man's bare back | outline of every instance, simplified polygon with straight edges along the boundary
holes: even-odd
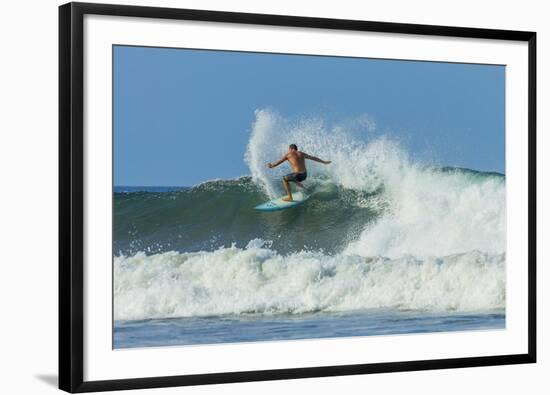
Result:
[[[303,173],[307,171],[306,169],[305,162],[306,157],[304,153],[300,151],[294,151],[286,154],[287,159],[293,171],[297,173]]]
[[[304,187],[302,183],[307,177],[307,171],[305,163],[305,159],[313,160],[314,161],[325,164],[330,164],[332,161],[326,161],[310,155],[304,152],[298,151],[296,144],[291,144],[287,153],[278,161],[274,163],[268,163],[268,168],[273,168],[286,161],[288,161],[293,171],[293,173],[288,174],[283,177],[283,185],[288,195],[288,196],[282,200],[288,201],[292,201],[292,193],[290,187],[289,182],[294,182],[299,186],[303,188]]]

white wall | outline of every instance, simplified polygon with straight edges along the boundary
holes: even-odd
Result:
[[[2,393],[19,394],[55,393],[56,389],[57,361],[57,7],[61,2],[54,0],[9,1],[2,5],[0,28],[0,131],[2,138],[0,146],[0,237],[1,242],[0,313],[0,386]],[[550,66],[548,11],[544,1],[484,1],[390,0],[373,2],[344,0],[323,2],[282,0],[258,1],[248,0],[122,1],[118,3],[270,13],[416,23],[538,31],[538,66],[539,240],[539,364],[480,368],[315,379],[127,392],[132,393],[246,394],[305,393],[367,393],[446,394],[548,393],[550,386],[550,349],[545,334],[550,316],[547,305],[550,293],[543,286],[550,283],[549,272],[545,267],[550,257],[548,243],[544,245],[542,233],[550,226],[548,212],[540,204],[549,198],[549,179],[542,174],[548,171],[550,161],[542,155],[550,150],[548,136],[543,133],[549,121],[550,88],[546,72]]]

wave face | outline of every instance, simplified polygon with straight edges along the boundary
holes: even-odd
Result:
[[[259,110],[244,157],[252,175],[231,180],[215,180],[180,190],[114,193],[114,229],[115,319],[131,319],[252,313],[269,314],[385,308],[448,310],[454,311],[503,309],[505,305],[505,178],[502,174],[481,172],[465,169],[436,167],[414,162],[396,140],[377,134],[368,116],[331,126],[317,118],[291,122],[268,110]],[[329,167],[308,161],[307,193],[312,194],[308,203],[293,209],[274,213],[264,213],[253,210],[255,205],[282,194],[281,175],[289,171],[285,166],[269,170],[265,164],[280,157],[291,141],[297,143],[300,149],[333,162]]]
[[[169,192],[139,192],[115,194],[115,226],[114,249],[117,254],[130,255],[141,251],[152,253],[174,250],[182,252],[212,251],[220,247],[246,246],[250,240],[258,238],[271,241],[272,248],[282,253],[289,253],[304,249],[323,250],[330,253],[342,251],[352,237],[358,237],[364,225],[376,219],[382,213],[378,205],[379,195],[345,189],[333,184],[316,185],[312,187],[314,195],[307,204],[294,210],[286,210],[270,215],[254,210],[255,206],[269,198],[264,191],[247,176],[234,180],[210,181],[188,189]]]

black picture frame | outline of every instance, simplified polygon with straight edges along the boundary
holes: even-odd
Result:
[[[530,363],[536,362],[536,33],[532,32],[395,23],[288,16],[120,5],[82,3],[69,3],[59,7],[59,388],[69,392],[84,392],[272,380],[351,375],[374,373],[409,371]],[[84,313],[83,296],[84,277],[83,268],[84,203],[83,184],[84,171],[83,164],[84,141],[83,130],[83,19],[86,14],[152,18],[292,27],[298,27],[456,37],[479,39],[522,41],[528,43],[528,260],[528,353],[522,354],[365,364],[219,373],[93,381],[84,381],[83,320]]]

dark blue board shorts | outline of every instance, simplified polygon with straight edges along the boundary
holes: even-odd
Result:
[[[307,177],[307,172],[301,173],[297,173],[293,172],[286,175],[283,177],[288,181],[297,182],[301,182],[305,180]]]

